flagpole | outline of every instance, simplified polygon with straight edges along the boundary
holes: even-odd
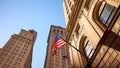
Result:
[[[79,50],[75,47],[69,43],[64,39],[60,36],[58,35],[60,34],[54,33],[57,35],[62,39],[69,45],[72,47],[81,54],[87,58],[89,57],[87,57],[81,52],[79,51],[81,50]]]
[[[77,51],[84,56],[86,56],[81,52],[79,51],[81,50],[79,50],[75,47],[69,43],[64,39],[60,36],[66,43],[72,47]]]

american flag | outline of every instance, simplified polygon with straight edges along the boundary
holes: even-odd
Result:
[[[52,45],[52,55],[54,56],[56,53],[56,48],[58,48],[58,49],[64,46],[65,44],[66,46],[66,42],[59,36],[56,36]]]
[[[66,43],[63,39],[62,40],[60,36],[56,36],[55,41],[56,39],[56,47],[59,48],[64,47],[62,46],[66,45]]]

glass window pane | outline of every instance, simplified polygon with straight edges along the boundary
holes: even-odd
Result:
[[[90,58],[93,52],[90,52],[93,50],[91,45],[90,42],[88,42],[85,49],[86,54],[88,58]]]
[[[89,46],[88,43],[85,49],[86,50],[90,49],[89,48]]]
[[[101,14],[100,19],[105,25],[106,20],[104,19],[106,18],[104,18],[107,12],[107,7],[106,4]]]
[[[100,19],[104,24],[108,25],[112,18],[110,17],[111,14],[114,7],[108,4],[106,4],[101,14]],[[107,18],[111,18],[110,20]],[[108,19],[109,22],[107,22]]]
[[[89,48],[86,52],[86,53],[88,57],[92,49]]]
[[[106,23],[107,27],[111,21],[117,10],[117,8],[114,8],[114,9],[109,19]]]
[[[91,58],[94,52],[94,50],[92,50],[89,56],[89,58]]]

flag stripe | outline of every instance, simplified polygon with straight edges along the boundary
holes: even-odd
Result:
[[[66,42],[62,39],[61,38],[60,36],[56,36],[54,41],[52,45],[52,55],[54,56],[56,53],[56,48],[58,48],[58,49],[64,46],[65,44],[66,46]]]
[[[56,41],[56,45],[61,45],[59,44],[63,43],[65,42],[61,40],[57,42]]]
[[[57,41],[56,44],[57,47],[60,48],[66,44],[66,42],[61,39]]]
[[[66,45],[66,42],[63,43],[56,47],[60,48],[65,45]]]

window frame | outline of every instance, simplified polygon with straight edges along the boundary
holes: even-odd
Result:
[[[87,41],[87,42],[84,48],[84,51],[87,59],[89,60],[92,56],[94,52],[94,49],[93,49],[91,44],[90,41]],[[87,47],[89,43],[91,48],[91,49],[88,55],[87,54],[87,50],[89,49],[88,47],[86,51],[86,47]]]
[[[109,26],[110,23],[110,24],[115,15],[116,14],[117,8],[107,3],[106,2],[98,18],[99,18],[100,22],[102,22],[102,24],[104,24],[105,26]],[[106,21],[105,21],[105,15],[101,15],[105,13],[108,13],[108,11],[110,11],[109,15],[107,17]],[[111,10],[108,10],[109,7]],[[104,16],[103,19],[102,16]],[[106,6],[108,7],[106,8]],[[112,8],[112,9],[111,8]],[[107,15],[107,14],[106,14]]]

